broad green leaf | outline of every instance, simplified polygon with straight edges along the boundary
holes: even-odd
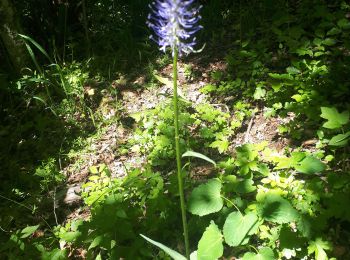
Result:
[[[334,39],[330,38],[326,38],[326,39],[322,41],[323,44],[328,46],[332,46],[336,44],[337,41]]]
[[[292,81],[294,79],[293,76],[292,76],[288,74],[283,74],[273,73],[269,73],[269,76],[274,79],[281,80],[287,80]]]
[[[350,137],[350,131],[344,134],[339,134],[335,136],[333,136],[329,142],[329,145],[336,146],[343,146],[347,145],[348,142]]]
[[[321,112],[322,112],[320,116],[323,118],[329,120],[323,124],[323,127],[331,129],[333,129],[339,128],[343,125],[347,124],[349,121],[349,111],[344,111],[341,113],[338,112],[336,108],[332,107],[321,107]]]
[[[321,172],[326,169],[325,164],[324,164],[318,159],[312,156],[306,156],[304,159],[295,166],[295,169],[299,172],[307,174],[312,174],[316,173]]]
[[[289,74],[299,74],[301,71],[298,69],[294,67],[289,67],[286,69]]]
[[[40,225],[36,225],[34,226],[29,226],[23,229],[21,232],[22,235],[21,238],[25,238],[30,236],[31,235],[38,229]]]
[[[80,237],[82,233],[78,231],[72,231],[70,232],[66,232],[62,234],[60,234],[60,238],[65,241],[67,242],[71,242],[75,241],[78,237]]]
[[[346,29],[344,30],[350,29],[350,21],[348,19],[342,18],[344,19],[340,19],[337,23],[337,25],[342,29]]]
[[[300,233],[303,237],[310,238],[312,234],[312,221],[310,217],[306,215],[300,215],[300,216],[297,221],[297,228]]]
[[[212,160],[206,156],[200,153],[191,151],[189,151],[185,152],[182,156],[183,157],[194,157],[202,159],[208,162],[214,164],[212,165],[216,166],[216,163]]]
[[[331,246],[329,242],[328,241],[324,241],[320,238],[317,238],[315,241],[311,241],[309,244],[308,249],[308,253],[309,255],[315,253],[315,260],[327,260],[328,258],[327,254],[326,254],[325,250],[330,250],[331,248]]]
[[[237,246],[245,244],[249,241],[249,236],[255,234],[259,226],[259,222],[258,217],[255,213],[251,212],[246,215],[243,215],[239,212],[231,212],[226,219],[223,230],[225,241],[228,245],[233,246]]]
[[[166,246],[161,243],[155,241],[141,234],[139,235],[149,242],[154,245],[161,249],[175,260],[186,260],[186,257],[185,257],[176,251]]]
[[[243,260],[274,260],[275,258],[274,253],[272,249],[267,247],[264,247],[260,249],[258,253],[253,253],[251,252],[245,253],[242,259]]]
[[[217,212],[223,207],[223,201],[220,194],[222,185],[219,179],[212,179],[208,181],[208,182],[197,187],[193,190],[188,202],[188,210],[193,214],[201,216],[207,215],[212,213]]]
[[[258,207],[258,212],[261,217],[268,221],[269,221],[281,224],[284,223],[288,223],[294,221],[298,218],[298,213],[292,206],[289,202],[289,201],[276,194],[270,194],[272,193],[265,195],[262,200]]]
[[[326,35],[331,36],[341,33],[341,30],[339,28],[335,27],[333,28],[326,33],[328,34]]]
[[[212,260],[217,259],[221,257],[223,253],[223,238],[221,232],[217,226],[212,220],[211,224],[207,227],[205,232],[203,234],[198,244],[198,248],[197,253],[198,259],[203,260]]]
[[[90,245],[88,249],[89,250],[94,248],[100,245],[103,241],[103,235],[102,235],[95,237],[91,244]]]
[[[47,252],[44,247],[43,250],[38,249],[40,250],[42,254],[40,259],[45,260],[64,260],[68,259],[67,254],[67,250],[65,249],[62,250],[58,248],[54,249],[50,252]]]
[[[241,180],[238,180],[235,182],[234,191],[238,192],[243,194],[252,192],[256,190],[256,186],[254,186],[254,181],[251,179],[245,179]]]

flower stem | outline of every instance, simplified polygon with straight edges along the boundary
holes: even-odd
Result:
[[[176,157],[177,167],[178,185],[180,197],[180,202],[182,218],[183,229],[183,233],[185,241],[186,258],[189,259],[190,254],[189,247],[189,241],[187,224],[186,213],[186,208],[184,194],[183,182],[180,151],[179,138],[179,114],[178,103],[177,84],[177,80],[178,74],[177,69],[178,51],[179,50],[175,49],[173,55],[173,95],[174,117],[175,135],[175,139]]]

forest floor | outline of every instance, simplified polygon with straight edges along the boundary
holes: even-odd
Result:
[[[170,64],[161,69],[157,75],[169,81],[147,88],[134,88],[147,83],[145,75],[135,75],[131,81],[123,79],[121,85],[120,80],[112,81],[112,86],[120,89],[118,97],[121,105],[122,116],[119,121],[107,120],[116,116],[114,97],[108,94],[104,97],[109,102],[102,102],[99,108],[106,119],[107,124],[102,128],[101,133],[88,141],[89,145],[69,160],[73,162],[62,169],[67,178],[66,187],[62,188],[66,193],[62,201],[69,206],[75,205],[63,222],[83,217],[87,218],[89,214],[87,209],[82,210],[82,201],[80,195],[82,185],[87,181],[90,174],[90,166],[105,164],[114,178],[124,178],[130,169],[141,168],[147,164],[147,156],[129,150],[121,155],[117,149],[124,146],[134,134],[136,126],[133,118],[134,114],[143,113],[152,109],[171,97],[173,92],[171,80],[172,76],[172,65]],[[211,83],[210,72],[219,71],[226,73],[226,64],[222,59],[205,57],[204,61],[199,60],[188,63],[178,62],[178,77],[179,95],[194,106],[205,103],[210,104],[224,112],[229,112],[233,118],[233,113],[226,104],[235,97],[230,97],[223,99],[212,97],[199,91],[202,87]],[[229,153],[234,153],[235,148],[245,143],[260,143],[264,141],[268,141],[268,146],[283,154],[285,148],[292,144],[290,139],[279,134],[278,127],[293,120],[293,113],[283,118],[278,116],[266,118],[263,114],[264,107],[259,107],[253,115],[245,120],[235,136],[230,141]],[[191,168],[190,176],[196,176],[196,180],[210,174],[213,166],[205,164]],[[314,140],[304,141],[305,146],[314,145]],[[192,68],[190,75],[185,71],[188,67]]]

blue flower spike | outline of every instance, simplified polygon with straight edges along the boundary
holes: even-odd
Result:
[[[201,18],[199,12],[202,6],[192,7],[191,6],[196,0],[156,0],[150,4],[151,13],[148,16],[147,24],[154,32],[156,34],[149,37],[159,45],[161,51],[165,52],[168,47],[171,47],[173,57],[176,51],[178,51],[179,56],[186,55],[192,52],[197,52],[194,48],[196,42],[196,38],[192,36],[198,31],[203,28],[200,24],[199,26],[198,23]]]

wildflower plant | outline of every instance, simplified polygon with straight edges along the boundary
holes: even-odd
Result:
[[[184,194],[181,159],[179,140],[179,119],[177,87],[177,76],[178,78],[177,65],[178,57],[189,54],[192,52],[199,52],[194,49],[196,43],[196,39],[193,35],[203,27],[197,23],[202,17],[198,15],[201,8],[201,6],[194,5],[195,0],[157,0],[150,4],[151,13],[149,14],[147,24],[155,33],[149,37],[157,43],[161,51],[166,52],[167,49],[171,49],[173,60],[173,99],[174,115],[175,137],[175,143],[178,181],[183,228],[185,242],[186,258],[189,259],[189,242],[186,215],[186,208]],[[158,246],[158,243],[143,236],[148,241]],[[163,244],[161,248],[164,249]]]

